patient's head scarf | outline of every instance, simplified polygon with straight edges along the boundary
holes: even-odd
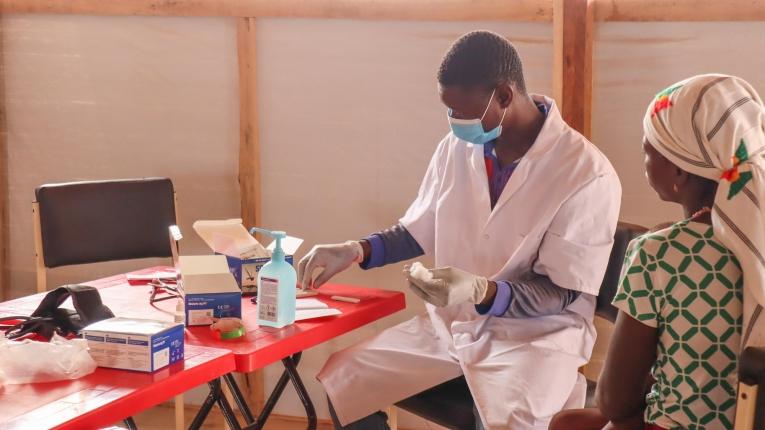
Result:
[[[719,182],[712,214],[714,236],[733,252],[741,264],[744,275],[744,328],[742,337],[744,344],[762,345],[765,340],[765,330],[759,329],[765,318],[760,316],[765,299],[765,106],[753,87],[742,79],[732,76],[708,74],[696,76],[674,84],[658,94],[649,106],[644,119],[644,133],[648,143],[682,170]]]

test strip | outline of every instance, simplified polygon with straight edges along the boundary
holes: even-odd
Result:
[[[302,298],[316,296],[320,294],[316,291],[309,291],[303,290],[297,292],[296,295],[297,298]]]
[[[361,300],[358,298],[339,296],[331,296],[330,298],[333,300],[344,302],[352,303],[356,304],[360,303]]]

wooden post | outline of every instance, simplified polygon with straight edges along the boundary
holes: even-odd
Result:
[[[0,104],[0,300],[5,301],[11,298],[9,278],[9,273],[7,265],[7,260],[9,248],[9,209],[8,211],[9,202],[8,167],[7,136],[6,111],[5,106]],[[5,79],[0,74],[0,103],[6,100],[5,93]],[[3,35],[0,31],[0,55],[3,51]],[[0,57],[0,70],[4,70],[2,62],[2,57]]]
[[[33,208],[33,223],[34,241],[36,268],[37,290],[38,294],[47,290],[47,283],[46,268],[44,264],[44,256],[42,239],[41,234],[41,223],[39,211],[39,203],[35,201],[32,206]]]
[[[259,130],[258,125],[256,47],[256,18],[239,18],[237,30],[237,41],[239,76],[240,119],[239,176],[241,211],[241,216],[245,227],[261,226],[261,200]],[[265,402],[264,372],[260,370],[246,375],[246,385],[250,400],[250,404],[256,412],[261,410]]]
[[[260,162],[257,96],[255,18],[240,18],[238,22],[237,39],[239,74],[240,120],[239,171],[239,181],[241,201],[241,212],[245,227],[260,226],[261,193],[260,188]]]
[[[591,130],[592,76],[592,52],[594,21],[594,0],[555,0],[553,10],[554,44],[554,95],[561,111],[564,120],[572,127],[582,133],[585,137],[590,138]]]

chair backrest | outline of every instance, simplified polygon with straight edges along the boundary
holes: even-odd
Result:
[[[649,230],[644,227],[619,221],[615,234],[613,246],[604,278],[597,298],[596,315],[604,318],[612,322],[615,321],[618,310],[611,303],[618,289],[621,270],[629,242]]]
[[[171,251],[167,227],[176,224],[175,200],[172,182],[167,178],[146,178],[140,179],[79,182],[42,185],[35,190],[36,201],[34,205],[39,221],[39,244],[38,255],[47,268],[78,264],[151,257],[171,257]]]

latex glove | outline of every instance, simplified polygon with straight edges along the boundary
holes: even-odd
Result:
[[[363,259],[363,249],[358,241],[349,241],[344,243],[323,245],[314,246],[310,252],[299,262],[298,271],[298,281],[303,289],[320,287],[335,275],[345,270],[355,262],[360,263]],[[324,270],[315,278],[313,276],[314,272],[320,268]]]
[[[438,307],[444,307],[469,302],[475,304],[481,303],[486,296],[489,280],[452,267],[447,267],[432,269],[427,269],[417,261],[411,267],[407,266],[404,271],[412,291],[424,300]]]

